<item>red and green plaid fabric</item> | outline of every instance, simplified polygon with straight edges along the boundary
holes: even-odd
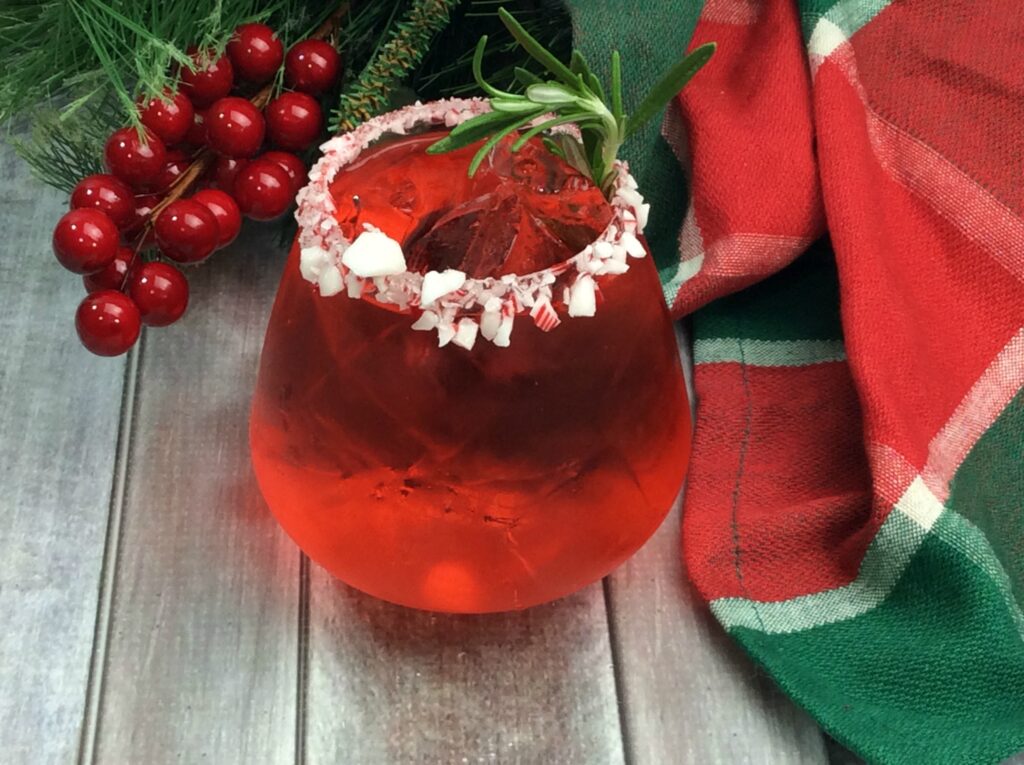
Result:
[[[678,316],[694,313],[697,408],[696,442],[684,509],[683,546],[688,573],[720,622],[832,736],[870,761],[885,763],[995,763],[1024,748],[1024,22],[1021,0],[978,3],[965,0],[706,0],[691,45],[717,40],[718,54],[679,97],[692,193],[670,263],[658,241],[667,298]],[[605,2],[573,2],[578,27],[599,7],[614,14]],[[637,3],[667,22],[663,3]]]

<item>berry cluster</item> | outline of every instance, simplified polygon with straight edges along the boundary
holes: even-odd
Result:
[[[289,209],[309,170],[297,153],[309,148],[323,133],[323,114],[317,97],[336,83],[341,64],[338,52],[331,44],[315,38],[298,42],[287,52],[271,28],[256,23],[239,26],[222,56],[191,50],[194,69],[182,68],[179,90],[138,105],[142,129],[128,127],[115,131],[106,142],[104,158],[108,173],[85,177],[72,191],[69,210],[56,225],[52,242],[57,259],[67,269],[82,276],[87,293],[76,314],[76,330],[85,347],[98,355],[113,356],[126,352],[138,338],[142,324],[165,327],[180,318],[188,306],[188,282],[176,264],[196,264],[236,239],[244,216],[260,221],[278,218]],[[271,85],[283,63],[286,90],[270,101]],[[140,258],[140,253],[153,244],[165,260]],[[190,188],[200,189],[189,197],[182,196]]]

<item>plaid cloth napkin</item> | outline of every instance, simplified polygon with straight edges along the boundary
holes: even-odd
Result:
[[[664,131],[692,174],[691,201],[673,206],[673,182],[652,136],[631,157],[660,216],[654,235],[667,297],[678,317],[694,312],[697,407],[696,440],[684,511],[683,546],[689,575],[723,626],[836,739],[870,761],[884,763],[995,763],[1024,748],[1024,93],[1024,5],[1020,0],[706,0],[691,45],[717,40],[718,54],[681,95]],[[693,16],[669,2],[571,1],[579,41],[592,61],[617,44],[629,65],[646,54],[649,69],[665,68],[684,48]],[[676,229],[672,209],[686,210]]]

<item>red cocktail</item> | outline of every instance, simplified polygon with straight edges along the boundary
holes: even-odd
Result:
[[[638,199],[628,182],[611,204],[578,173],[540,147],[513,158],[500,146],[474,180],[465,171],[476,146],[434,157],[422,150],[436,134],[387,140],[364,152],[360,146],[327,153],[301,202],[303,230],[289,257],[266,336],[251,420],[252,456],[262,493],[282,525],[310,557],[347,583],[385,600],[420,608],[458,613],[520,609],[565,595],[605,575],[637,549],[658,527],[680,487],[689,451],[689,412],[671,324],[652,260],[636,250]],[[364,248],[363,258],[333,257],[361,237],[400,243],[407,271],[374,276],[373,257],[395,253]],[[405,122],[432,127],[446,115],[467,116],[480,104],[462,101],[422,108]],[[396,122],[383,119],[354,140],[368,140]]]

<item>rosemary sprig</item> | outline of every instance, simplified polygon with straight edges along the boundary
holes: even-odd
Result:
[[[565,64],[527,32],[509,12],[502,8],[497,13],[518,44],[553,77],[545,81],[522,68],[515,69],[516,79],[525,89],[521,94],[497,89],[483,78],[481,67],[488,38],[484,35],[478,42],[473,61],[473,77],[489,99],[493,111],[473,118],[455,127],[449,135],[431,145],[427,151],[434,154],[455,150],[490,136],[473,158],[468,172],[472,176],[488,153],[505,137],[524,130],[512,146],[515,153],[531,138],[561,124],[572,123],[579,128],[583,145],[565,135],[554,136],[544,142],[550,149],[585,173],[608,195],[614,175],[613,164],[623,143],[663,110],[665,106],[709,60],[715,49],[715,43],[705,44],[692,51],[658,81],[632,114],[626,114],[623,107],[621,64],[618,50],[611,53],[611,81],[607,89],[592,71],[581,53],[573,50],[569,65]],[[544,115],[554,116],[532,127],[527,127]]]

